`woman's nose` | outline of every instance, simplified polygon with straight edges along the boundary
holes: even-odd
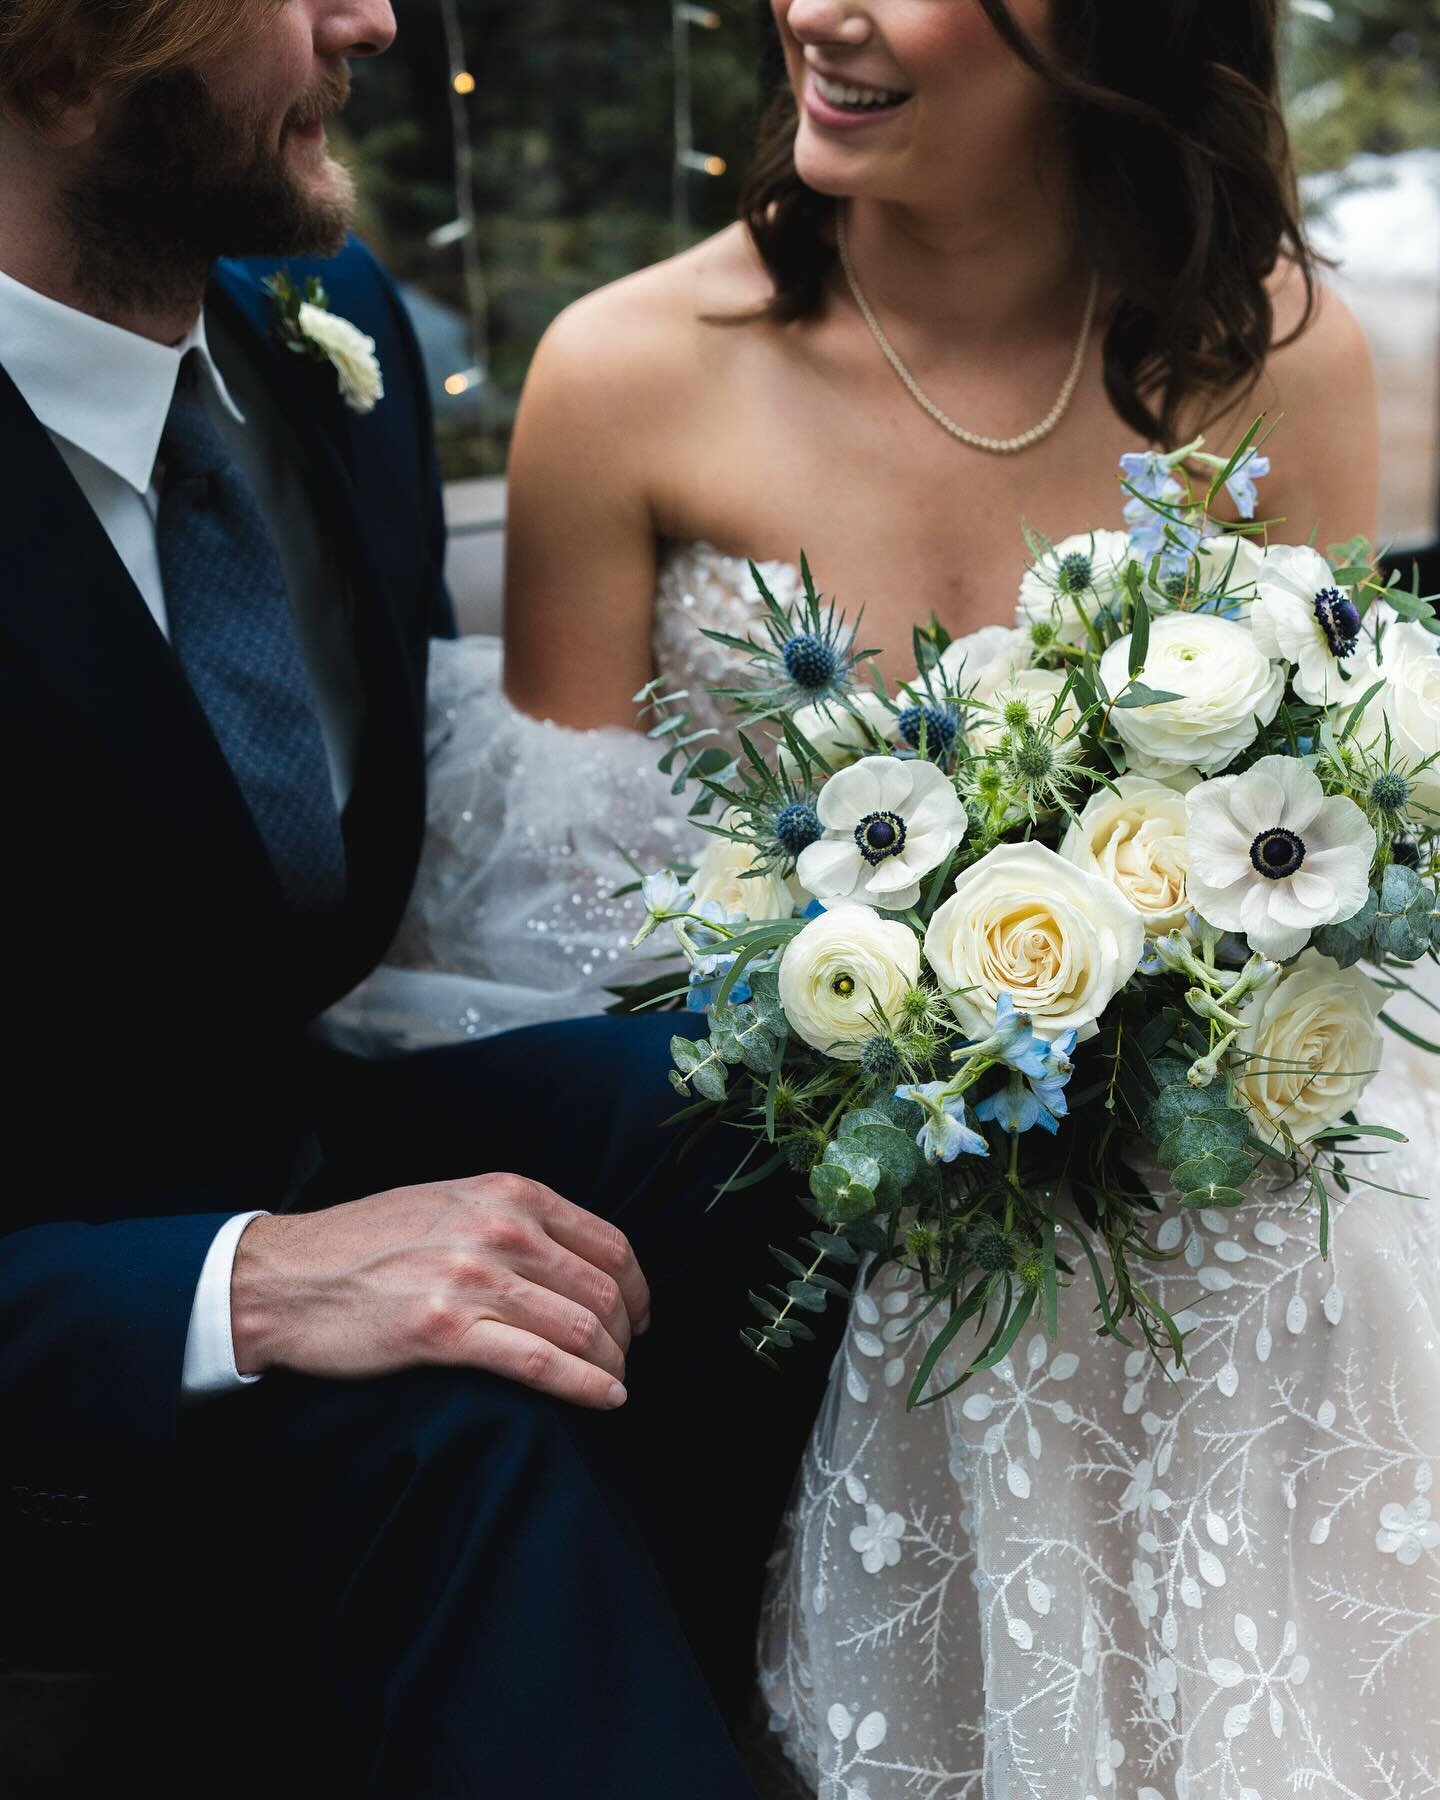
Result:
[[[793,0],[785,19],[787,28],[803,44],[838,44],[848,47],[860,47],[870,40],[872,29],[867,7],[850,0]]]

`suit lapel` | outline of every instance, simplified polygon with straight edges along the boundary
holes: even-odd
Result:
[[[4,371],[0,368],[0,441],[7,453],[6,576],[0,584],[0,632],[34,683],[46,689],[80,735],[90,738],[132,780],[138,803],[184,832],[192,860],[257,906],[279,907],[280,892],[252,819],[210,727],[169,646],[88,502],[50,438]]]

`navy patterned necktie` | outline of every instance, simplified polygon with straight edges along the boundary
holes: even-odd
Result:
[[[158,550],[172,645],[240,787],[288,899],[310,910],[336,904],[345,896],[345,851],[320,725],[293,626],[283,568],[253,492],[205,410],[198,382],[198,351],[185,357],[161,443],[164,482],[158,516]]]

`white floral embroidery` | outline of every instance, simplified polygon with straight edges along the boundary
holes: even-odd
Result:
[[[1405,1506],[1394,1503],[1386,1505],[1380,1512],[1380,1529],[1376,1535],[1376,1546],[1382,1553],[1393,1554],[1401,1564],[1410,1565],[1418,1561],[1423,1553],[1440,1546],[1440,1525],[1430,1519],[1430,1502],[1425,1497],[1418,1497]]]
[[[901,1543],[906,1527],[905,1517],[897,1512],[887,1512],[880,1506],[872,1502],[866,1506],[866,1523],[851,1530],[850,1539],[851,1547],[860,1554],[863,1567],[867,1573],[878,1573],[883,1567],[897,1565],[901,1556]]]

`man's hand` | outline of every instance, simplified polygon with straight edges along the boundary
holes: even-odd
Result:
[[[602,1409],[623,1405],[625,1361],[632,1335],[649,1326],[649,1290],[626,1237],[617,1228],[534,1182],[509,1173],[396,1189],[312,1214],[262,1216],[246,1228],[239,1242],[230,1289],[236,1367],[245,1374],[276,1366],[324,1377],[368,1377],[424,1364],[483,1369],[577,1404]]]

